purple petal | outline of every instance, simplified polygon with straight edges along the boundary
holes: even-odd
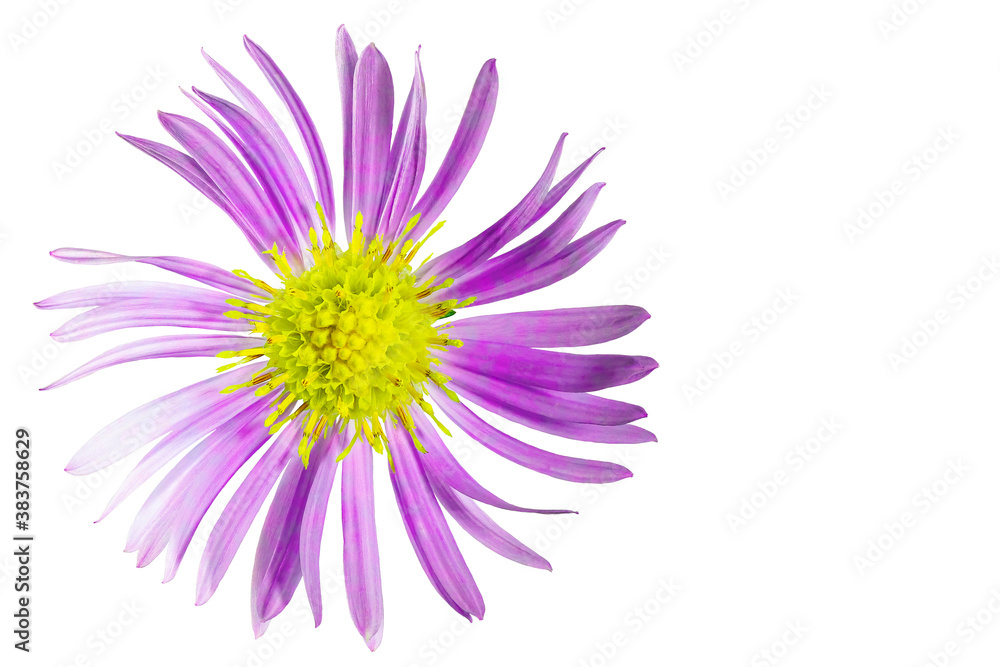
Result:
[[[514,239],[536,220],[536,214],[542,204],[552,182],[567,134],[563,133],[560,137],[542,174],[528,193],[520,200],[518,204],[493,225],[465,243],[431,260],[417,272],[419,276],[435,275],[441,278],[457,278],[485,262],[510,241]]]
[[[439,502],[452,516],[466,532],[499,555],[524,565],[541,569],[553,570],[548,561],[519,541],[493,521],[476,503],[456,491],[428,470],[428,479]]]
[[[605,149],[601,148],[583,162],[569,174],[557,183],[547,194],[542,204],[536,213],[532,224],[542,217],[551,210],[572,187],[601,152]]]
[[[395,470],[390,470],[390,476],[397,501],[409,538],[420,563],[431,583],[445,601],[460,614],[471,621],[471,616],[483,619],[485,606],[480,592],[447,524],[423,471],[419,455],[406,431],[398,428],[389,428]]]
[[[508,383],[495,377],[480,374],[455,366],[442,366],[441,370],[452,378],[454,384],[527,413],[545,417],[558,421],[607,425],[625,424],[647,416],[645,410],[639,406],[585,393],[571,393],[554,391]]]
[[[286,428],[274,441],[241,484],[223,511],[210,534],[199,567],[195,605],[201,605],[208,601],[214,593],[225,574],[251,525],[286,464],[294,454],[299,435],[294,428]]]
[[[131,256],[99,251],[76,248],[61,248],[50,252],[50,255],[64,262],[89,265],[134,262],[152,265],[225,291],[236,296],[257,300],[262,300],[261,290],[248,280],[237,276],[230,272],[202,261],[172,256]]]
[[[603,226],[570,243],[550,261],[539,267],[523,274],[511,274],[507,283],[487,293],[476,295],[476,300],[473,305],[482,305],[511,298],[546,287],[574,274],[598,254],[609,242],[619,228],[625,223],[622,219]]]
[[[73,341],[86,339],[99,334],[126,328],[158,326],[170,326],[241,332],[248,332],[252,328],[246,320],[226,317],[223,312],[234,309],[223,303],[215,306],[189,301],[174,301],[155,299],[124,299],[111,304],[99,306],[75,316],[50,335],[57,341]]]
[[[371,448],[362,435],[343,462],[342,497],[342,513],[344,548],[343,558],[346,590],[349,609],[354,623],[370,649],[374,651],[381,642],[383,631],[383,604],[378,546],[374,510],[373,465]],[[350,428],[347,432],[348,439],[354,436]]]
[[[459,348],[450,348],[439,353],[444,362],[456,365],[479,374],[522,385],[538,387],[565,392],[588,392],[631,383],[643,378],[659,366],[652,358],[643,356],[600,354],[589,355],[540,350],[516,345],[470,340]]]
[[[352,211],[354,211],[353,194],[353,152],[352,124],[354,109],[353,95],[354,81],[354,74],[358,60],[357,50],[345,26],[341,24],[337,31],[335,50],[342,110],[343,140],[343,174],[344,222],[346,238],[350,240],[354,221]]]
[[[407,217],[420,213],[421,219],[409,236],[418,239],[437,218],[454,196],[470,170],[478,155],[483,144],[495,110],[499,82],[494,58],[485,62],[478,75],[455,136],[435,176]]]
[[[442,291],[437,297],[442,300],[449,299],[463,300],[467,297],[487,292],[503,285],[508,281],[511,273],[524,273],[549,261],[571,241],[586,220],[604,183],[598,183],[589,188],[550,225],[538,235],[510,251],[487,261],[458,279],[453,286]]]
[[[309,603],[313,613],[316,626],[321,623],[322,613],[320,566],[320,549],[329,500],[338,465],[337,458],[344,446],[343,435],[335,432],[314,445],[311,456],[310,467],[315,466],[314,478],[304,507],[300,535],[300,557],[303,581]]]
[[[509,313],[471,317],[453,321],[446,330],[450,337],[464,340],[479,340],[520,345],[535,348],[577,347],[597,344],[617,339],[633,331],[650,317],[648,312],[640,306],[604,306]]]
[[[194,415],[188,422],[169,433],[153,445],[140,461],[129,473],[107,505],[97,521],[102,521],[124,500],[174,458],[193,444],[226,422],[234,418],[258,400],[251,391],[243,391],[232,395],[222,394],[208,398],[200,403],[201,412]]]
[[[282,153],[288,157],[292,169],[292,173],[297,189],[301,192],[308,192],[310,196],[308,202],[313,202],[317,200],[312,192],[309,180],[302,165],[290,143],[271,113],[254,93],[202,49],[202,55],[215,72],[244,108],[256,118],[268,131],[279,146]]]
[[[564,456],[536,448],[512,437],[489,424],[462,403],[453,401],[439,389],[431,387],[430,392],[439,408],[456,424],[478,442],[495,453],[521,466],[561,480],[584,483],[607,483],[633,476],[628,469],[614,463]]]
[[[533,429],[558,436],[581,441],[620,444],[629,444],[656,441],[655,435],[645,429],[632,424],[616,425],[600,425],[561,421],[511,406],[506,400],[498,399],[456,383],[455,387],[459,395],[500,416]]]
[[[253,247],[260,253],[271,248],[275,241],[284,246],[277,222],[278,214],[255,179],[232,150],[207,127],[192,119],[179,115],[159,112],[158,116],[162,125],[173,138],[185,148],[232,202],[244,220],[236,222]]]
[[[75,475],[86,475],[107,467],[199,414],[215,401],[226,399],[218,393],[228,386],[245,382],[257,371],[265,367],[263,363],[247,365],[215,376],[156,399],[137,408],[105,427],[80,448],[67,465],[66,470]]]
[[[146,359],[207,356],[216,356],[219,352],[241,350],[261,346],[262,339],[240,336],[210,335],[180,335],[158,337],[122,344],[103,353],[62,378],[42,389],[53,389],[89,375],[100,370],[119,364]]]
[[[91,307],[113,303],[121,299],[132,299],[136,298],[180,300],[211,304],[224,303],[230,295],[219,291],[155,281],[129,281],[97,285],[69,290],[35,303],[39,309],[58,309]]]
[[[373,238],[378,224],[387,172],[392,132],[393,104],[393,85],[388,63],[374,45],[370,44],[362,52],[354,74],[352,137],[352,158],[353,164],[352,195],[353,207],[351,224],[356,213],[361,212],[363,219],[362,231],[367,239]]]
[[[501,499],[483,487],[463,468],[438,435],[437,430],[420,412],[414,411],[412,415],[417,436],[426,451],[422,456],[421,464],[428,477],[434,476],[464,495],[478,501],[504,510],[545,514],[556,514],[573,513],[573,510],[547,510],[531,509],[513,505]]]
[[[244,35],[245,47],[266,77],[275,91],[281,98],[294,120],[311,161],[321,204],[329,225],[332,229],[335,220],[334,198],[330,168],[322,142],[314,124],[302,101],[287,79],[268,54],[260,47]]]
[[[402,114],[389,158],[391,180],[388,185],[377,232],[390,239],[397,238],[408,221],[406,217],[415,199],[424,171],[426,155],[426,98],[418,51],[415,57],[415,71],[413,83]]]

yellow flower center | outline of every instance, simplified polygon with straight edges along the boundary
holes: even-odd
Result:
[[[386,426],[390,420],[413,432],[410,410],[414,403],[434,418],[432,407],[425,399],[427,381],[442,387],[450,379],[432,368],[438,362],[431,349],[460,344],[434,323],[473,301],[434,301],[433,293],[451,284],[450,279],[436,284],[434,276],[419,284],[410,263],[429,236],[442,226],[440,222],[423,240],[385,243],[379,235],[368,242],[362,235],[359,213],[350,245],[344,250],[332,241],[324,221],[322,244],[311,229],[313,267],[294,275],[283,253],[270,250],[284,286],[278,290],[238,270],[236,274],[249,279],[272,298],[265,307],[233,299],[228,302],[244,309],[227,314],[254,321],[254,332],[264,335],[262,347],[219,354],[224,357],[244,357],[228,367],[265,357],[269,364],[249,382],[226,390],[255,386],[259,396],[284,386],[266,423],[274,431],[305,412],[303,436],[299,452],[306,466],[313,443],[333,427],[342,430],[351,422],[376,450],[388,449]],[[417,222],[414,217],[401,236],[402,241]]]

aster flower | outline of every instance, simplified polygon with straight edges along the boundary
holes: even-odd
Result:
[[[161,470],[170,467],[140,509],[126,539],[141,568],[164,554],[165,581],[173,578],[201,520],[224,487],[244,468],[249,468],[210,534],[197,575],[196,605],[209,600],[273,488],[251,575],[251,616],[258,637],[303,583],[317,625],[321,620],[319,553],[331,493],[339,467],[345,586],[353,622],[373,651],[383,636],[383,611],[373,489],[375,458],[383,455],[407,533],[423,570],[441,597],[466,619],[484,617],[484,602],[441,509],[470,535],[502,556],[532,567],[552,569],[547,561],[497,525],[479,504],[515,511],[538,511],[509,504],[481,486],[461,466],[444,442],[456,427],[499,456],[557,479],[602,484],[632,475],[620,465],[552,454],[507,435],[470,406],[545,433],[580,441],[621,444],[654,441],[653,434],[631,423],[647,415],[643,408],[590,393],[636,381],[657,367],[649,357],[552,351],[607,342],[627,334],[649,317],[637,306],[610,306],[460,317],[457,312],[541,289],[573,274],[600,252],[624,222],[620,219],[578,236],[603,184],[588,187],[541,232],[504,253],[499,252],[559,204],[597,154],[554,183],[565,136],[560,137],[538,181],[509,212],[456,248],[418,262],[447,204],[455,195],[481,149],[496,105],[498,79],[494,60],[484,63],[444,162],[419,196],[426,156],[426,98],[418,50],[412,84],[393,132],[393,84],[386,60],[372,44],[359,54],[342,26],[335,40],[343,121],[342,241],[337,242],[333,178],[324,146],[299,96],[268,54],[247,38],[244,46],[288,110],[306,151],[308,171],[273,116],[253,92],[209,56],[205,57],[237,102],[196,89],[186,94],[218,130],[184,116],[160,113],[161,124],[183,150],[132,136],[121,137],[176,172],[231,217],[269,272],[227,271],[202,261],[169,256],[132,256],[68,247],[51,252],[57,259],[82,265],[140,261],[201,283],[129,282],[110,292],[102,286],[75,289],[41,301],[40,308],[88,308],[51,334],[59,341],[78,340],[126,327],[173,326],[218,332],[160,336],[116,346],[50,386],[54,388],[118,363],[157,358],[216,356],[228,360],[218,374],[135,409],[100,431],[72,458],[66,470],[79,476],[92,473],[147,448],[100,518]]]

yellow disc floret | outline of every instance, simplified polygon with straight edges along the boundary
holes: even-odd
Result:
[[[471,302],[435,301],[432,293],[451,284],[450,279],[436,284],[434,276],[419,284],[410,263],[425,240],[385,243],[379,235],[369,242],[362,235],[359,213],[350,245],[344,250],[332,241],[324,221],[322,244],[311,231],[313,266],[298,275],[293,274],[283,254],[272,248],[270,252],[284,286],[278,290],[258,280],[250,279],[272,298],[266,306],[231,300],[240,310],[229,314],[254,321],[254,331],[264,336],[263,347],[219,355],[224,357],[243,356],[242,362],[265,357],[269,365],[244,386],[256,386],[259,396],[284,387],[267,422],[273,432],[302,413],[304,426],[300,454],[307,465],[311,445],[330,428],[341,430],[351,421],[378,452],[389,446],[384,433],[387,420],[400,423],[412,433],[412,419],[409,412],[414,403],[433,417],[433,411],[424,397],[427,381],[442,387],[450,379],[433,369],[438,360],[430,354],[433,347],[462,344],[434,325],[438,319]],[[404,231],[403,239],[419,218],[414,218]]]

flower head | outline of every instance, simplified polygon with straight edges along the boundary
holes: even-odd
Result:
[[[205,57],[237,102],[194,89],[187,95],[219,131],[186,117],[161,112],[160,123],[184,150],[126,135],[125,140],[174,170],[231,217],[273,276],[225,270],[199,260],[162,256],[131,256],[68,247],[52,252],[61,261],[90,264],[136,261],[156,266],[201,283],[203,287],[136,281],[111,291],[98,286],[72,290],[36,303],[40,308],[87,308],[52,334],[57,340],[76,340],[128,327],[175,326],[219,332],[158,336],[115,347],[50,386],[59,386],[114,364],[153,358],[215,356],[225,360],[218,374],[135,409],[99,432],[69,461],[68,472],[87,475],[144,448],[149,448],[109,503],[102,517],[162,468],[178,458],[149,496],[129,531],[126,547],[143,567],[165,553],[165,581],[173,578],[199,524],[223,488],[244,468],[248,469],[210,534],[198,571],[196,603],[205,603],[215,591],[255,517],[276,485],[258,543],[252,577],[251,618],[258,637],[303,583],[317,624],[321,618],[319,552],[328,505],[339,467],[345,583],[351,616],[372,651],[381,641],[383,626],[380,564],[374,517],[374,457],[384,454],[398,505],[419,562],[441,597],[462,616],[483,618],[484,603],[441,510],[493,552],[529,566],[551,569],[547,561],[499,527],[480,507],[480,503],[513,511],[558,512],[526,509],[502,500],[470,477],[444,442],[456,428],[501,457],[554,478],[600,484],[632,475],[620,465],[553,454],[516,439],[486,420],[469,405],[544,433],[591,442],[632,443],[656,440],[651,433],[631,423],[647,415],[641,407],[590,393],[641,379],[657,366],[649,357],[551,351],[606,342],[628,334],[649,317],[640,307],[604,306],[464,317],[465,309],[538,290],[570,276],[600,252],[623,223],[620,219],[578,237],[603,183],[586,189],[537,235],[505,252],[499,252],[558,205],[597,154],[554,183],[565,135],[561,136],[538,181],[511,210],[463,244],[431,258],[423,249],[480,152],[496,103],[498,79],[494,60],[483,64],[456,134],[440,168],[419,195],[426,157],[425,92],[418,51],[409,95],[393,132],[394,91],[388,65],[373,45],[359,54],[342,26],[336,44],[344,127],[343,240],[337,243],[333,178],[323,143],[299,96],[268,54],[247,38],[246,48],[290,113],[305,150],[308,171],[274,117],[254,93],[214,60]]]

